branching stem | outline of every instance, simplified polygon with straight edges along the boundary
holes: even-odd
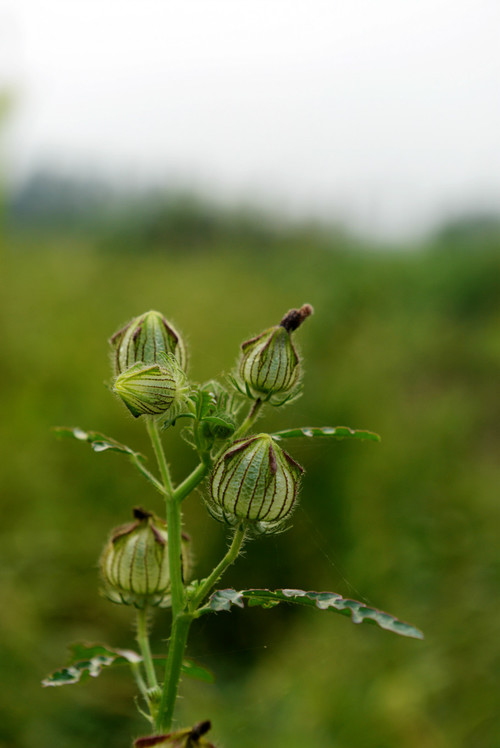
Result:
[[[166,491],[163,485],[142,463],[140,459],[135,455],[131,456],[131,461],[144,477],[161,493],[165,496]]]
[[[146,701],[147,700],[148,694],[148,689],[146,684],[143,678],[138,662],[130,663],[131,671],[136,682],[140,692]]]
[[[240,425],[231,438],[234,440],[239,438],[245,434],[251,427],[258,417],[261,409],[263,405],[263,401],[259,398],[260,399],[255,400],[249,413],[245,419]]]
[[[165,676],[160,704],[156,719],[156,728],[161,732],[167,730],[171,725],[177,693],[185,647],[192,616],[187,616],[183,614],[185,593],[182,575],[181,534],[182,526],[180,500],[174,497],[174,490],[156,420],[150,418],[147,422],[148,431],[158,463],[166,494],[166,514],[168,538],[168,548],[171,590],[172,620],[172,627]]]
[[[192,492],[206,476],[210,468],[210,466],[201,462],[186,479],[177,486],[173,493],[173,497],[175,501],[180,502]]]
[[[231,545],[225,555],[209,576],[203,583],[195,596],[190,603],[190,609],[193,613],[203,601],[206,596],[221,577],[224,572],[236,559],[239,554],[245,538],[246,530],[242,524],[235,530]]]
[[[181,513],[181,501],[204,479],[210,468],[209,461],[201,462],[177,488],[173,486],[157,424],[154,418],[148,418],[147,428],[157,460],[163,484],[166,505],[172,608],[172,626],[164,681],[161,699],[156,719],[156,728],[160,733],[170,729],[172,722],[186,644],[191,623],[196,616],[196,610],[225,571],[236,559],[241,549],[245,536],[245,530],[243,526],[236,527],[230,548],[209,576],[202,584],[194,598],[186,606],[184,586],[182,576],[181,535],[182,524]],[[248,415],[233,436],[233,440],[244,433],[252,426],[258,415],[263,402],[256,400]],[[149,672],[148,679],[153,675]]]
[[[159,432],[158,425],[154,417],[146,417],[146,424],[149,436],[153,447],[164,486],[164,492],[168,498],[173,492],[173,487],[167,462],[165,456]]]
[[[172,605],[172,614],[174,619],[182,611],[184,599],[184,589],[182,577],[181,534],[181,514],[179,502],[174,499],[174,490],[157,423],[154,418],[148,418],[147,423],[147,428],[157,460],[165,489],[167,530],[168,534],[168,548]]]

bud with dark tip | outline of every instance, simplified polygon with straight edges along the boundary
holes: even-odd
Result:
[[[142,608],[146,605],[158,605],[164,607],[170,604],[170,577],[168,557],[168,533],[165,521],[142,509],[136,508],[134,512],[135,521],[115,529],[101,556],[99,564],[104,587],[104,594],[114,602],[129,604]],[[190,542],[187,536],[182,538],[183,575],[189,572]]]
[[[239,377],[247,394],[254,399],[261,399],[269,402],[274,405],[280,405],[294,395],[300,380],[300,360],[291,338],[291,333],[314,311],[310,305],[306,304],[298,310],[290,310],[283,318],[279,324],[266,330],[259,335],[242,344],[242,353],[239,365]]]
[[[134,743],[134,748],[215,748],[212,743],[208,742],[203,736],[211,729],[211,724],[208,720],[195,725],[194,727],[177,730],[168,734],[139,738]]]
[[[211,498],[207,507],[214,517],[233,526],[245,525],[259,532],[272,532],[279,528],[290,514],[295,503],[303,470],[287,453],[282,450],[268,434],[261,434],[236,441],[222,455],[214,466],[210,480]]]
[[[181,406],[189,391],[185,376],[177,361],[171,353],[167,355],[162,353],[159,357],[161,363],[149,364],[138,363],[123,371],[116,379],[113,385],[113,391],[118,394],[134,417],[145,415],[153,416],[163,414],[175,407]]]
[[[181,337],[161,313],[154,311],[150,311],[135,318],[111,337],[110,342],[113,352],[113,361],[114,371],[116,376],[137,363],[152,364],[159,362],[159,354],[171,353],[175,356],[182,368],[186,369],[187,361],[186,350]]]

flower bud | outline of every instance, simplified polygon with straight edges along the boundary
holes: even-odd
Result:
[[[142,415],[159,415],[182,403],[189,390],[185,376],[175,358],[170,354],[160,354],[161,364],[149,364],[137,363],[121,373],[114,382],[113,391],[118,394],[134,417],[138,417]]]
[[[267,400],[272,404],[279,405],[293,395],[300,379],[300,364],[299,357],[291,339],[291,334],[313,311],[311,305],[305,305],[299,310],[290,310],[278,325],[266,330],[259,335],[242,344],[242,353],[239,365],[239,376],[248,395],[253,398]]]
[[[177,730],[173,732],[163,735],[151,736],[143,738],[138,738],[134,743],[134,748],[199,748],[214,748],[213,744],[209,742],[203,737],[211,728],[211,724],[208,720],[198,724],[191,728]]]
[[[168,557],[168,535],[166,523],[151,513],[137,507],[134,511],[135,521],[115,529],[100,558],[100,568],[106,596],[114,602],[134,605],[142,609],[146,604],[165,606],[170,603],[170,577]],[[189,546],[190,542],[188,536],[183,536],[182,545],[183,574],[188,574],[190,554]]]
[[[187,361],[186,350],[182,339],[172,326],[163,315],[155,311],[150,311],[135,318],[111,337],[110,341],[113,351],[113,363],[116,376],[137,363],[151,364],[159,362],[159,353],[170,353],[174,355],[182,368],[186,369]]]
[[[234,396],[228,392],[219,382],[213,380],[200,387],[199,395],[203,409],[200,426],[201,433],[208,443],[212,443],[218,439],[229,439],[236,430],[236,414],[239,406],[234,404]]]
[[[236,441],[231,447],[224,452],[214,467],[210,480],[211,500],[208,507],[214,517],[233,526],[246,524],[252,527],[258,532],[271,532],[277,529],[291,512],[295,502],[303,469],[287,453],[282,450],[268,434],[261,434]]]

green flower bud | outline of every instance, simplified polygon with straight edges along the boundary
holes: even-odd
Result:
[[[134,748],[214,748],[213,744],[209,742],[203,737],[211,728],[211,724],[208,720],[198,724],[191,728],[184,728],[167,734],[147,737],[137,739],[134,743]]]
[[[171,353],[167,355],[162,353],[159,357],[162,364],[149,364],[137,363],[121,373],[114,382],[113,391],[118,394],[134,417],[138,417],[142,415],[162,415],[171,409],[180,407],[185,399],[189,390],[185,376],[177,361]]]
[[[213,380],[200,387],[199,396],[203,410],[200,425],[200,430],[203,436],[209,443],[219,439],[227,439],[233,434],[236,429],[236,414],[240,405],[234,403],[234,394],[229,394],[225,388],[219,383]]]
[[[242,353],[239,365],[239,376],[247,395],[255,399],[263,399],[275,405],[282,404],[296,393],[300,378],[300,360],[291,338],[291,334],[313,311],[311,306],[307,304],[299,310],[291,310],[285,315],[280,324],[266,330],[259,335],[242,344]]]
[[[210,480],[211,499],[208,505],[209,510],[215,518],[234,526],[246,524],[258,532],[272,532],[279,528],[292,511],[297,495],[301,476],[303,469],[285,452],[276,443],[268,434],[261,434],[239,440],[223,453],[213,469]]]
[[[163,315],[155,311],[150,311],[135,318],[111,337],[110,342],[113,352],[113,363],[116,376],[135,364],[141,362],[147,364],[159,363],[159,354],[172,353],[177,359],[182,369],[186,369],[187,361],[186,350],[182,339],[172,326]]]
[[[151,513],[137,507],[133,513],[136,521],[115,529],[101,556],[99,564],[104,586],[104,594],[114,602],[134,605],[140,608],[146,605],[159,605],[164,607],[170,604],[170,577],[168,557],[168,535],[166,523]],[[189,570],[190,552],[190,542],[187,536],[182,538],[183,575],[187,575]]]

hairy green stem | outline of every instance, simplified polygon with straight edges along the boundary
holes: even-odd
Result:
[[[151,688],[157,687],[158,684],[151,651],[148,632],[148,624],[147,620],[148,614],[147,605],[143,608],[137,610],[137,640],[143,660],[148,687]]]
[[[164,496],[166,492],[162,483],[143,465],[141,461],[136,455],[131,456],[131,461],[144,477]]]
[[[192,615],[182,614],[173,619],[164,684],[158,713],[156,726],[159,733],[164,732],[170,729],[172,722],[177,695],[182,666],[190,625],[193,619]]]
[[[134,662],[130,664],[131,671],[136,682],[140,692],[146,701],[148,697],[148,689],[141,672],[139,667],[139,663]]]
[[[182,521],[179,501],[175,502],[171,497],[167,501],[167,523],[171,594],[172,615],[174,619],[183,609],[185,596],[182,574],[182,548],[181,544],[182,526]]]
[[[168,547],[173,619],[182,611],[184,600],[184,588],[182,576],[181,538],[182,526],[180,503],[174,499],[174,491],[156,420],[150,417],[147,422],[148,431],[158,463],[159,468],[166,491],[166,514],[168,538]]]
[[[258,416],[263,405],[263,401],[259,397],[253,404],[251,409],[249,413],[245,419],[240,425],[233,435],[232,440],[237,439],[245,434],[251,427],[258,417]]]
[[[217,582],[225,571],[236,559],[241,549],[245,537],[246,531],[245,527],[242,525],[235,530],[231,545],[225,555],[209,576],[203,583],[190,603],[190,609],[194,612],[203,601],[206,596]]]
[[[190,626],[197,608],[227,568],[236,560],[245,537],[245,529],[241,526],[236,529],[229,549],[221,561],[203,583],[189,606],[189,613],[185,606],[185,590],[182,577],[181,538],[181,501],[201,482],[208,472],[210,466],[202,461],[185,480],[174,490],[156,421],[151,417],[147,422],[148,431],[158,463],[165,490],[167,523],[169,541],[168,546],[171,586],[172,610],[172,626],[164,681],[161,699],[156,719],[156,728],[160,733],[170,729],[172,722],[184,655]],[[246,418],[240,426],[235,435],[239,436],[249,429],[259,414],[262,402],[257,400]]]
[[[167,462],[165,456],[160,436],[156,419],[153,417],[146,417],[146,424],[148,432],[158,464],[164,487],[164,492],[168,497],[172,495],[173,491],[173,487]]]
[[[208,454],[202,458],[206,461],[201,462],[184,481],[177,486],[173,492],[173,498],[177,501],[181,501],[191,493],[207,475],[211,467],[213,461]],[[231,438],[223,443],[222,452],[226,449],[227,441],[231,441],[243,435],[252,425],[258,416],[263,403],[259,398],[254,402],[248,415]]]
[[[180,502],[192,492],[206,476],[210,468],[210,466],[201,462],[184,481],[177,486],[173,493],[174,500]]]
[[[158,463],[160,472],[166,491],[166,514],[168,538],[168,549],[171,590],[172,626],[165,675],[160,704],[156,718],[156,727],[159,732],[169,729],[171,724],[173,715],[186,643],[192,616],[187,616],[183,613],[185,594],[182,574],[181,538],[182,524],[180,500],[174,497],[174,491],[157,423],[153,418],[147,420],[148,431]]]

